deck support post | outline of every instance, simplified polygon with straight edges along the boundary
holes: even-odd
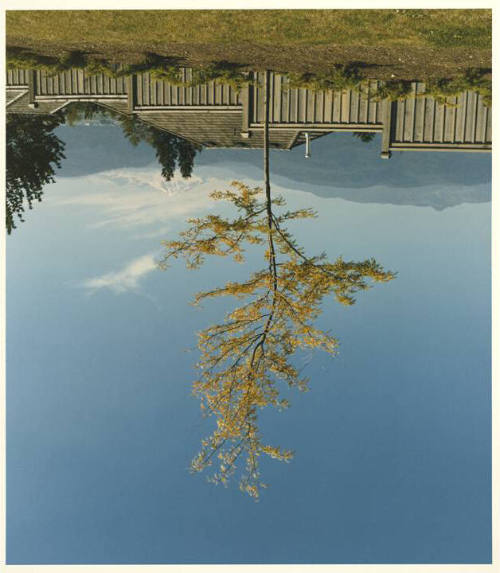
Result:
[[[381,158],[386,159],[390,159],[391,155],[390,145],[391,143],[391,134],[392,104],[393,102],[387,97],[383,102],[382,117],[383,121],[382,144],[381,154]]]
[[[33,109],[39,106],[36,100],[36,70],[29,70],[27,76],[28,74],[28,106]]]
[[[137,77],[135,73],[127,77],[127,93],[128,97],[127,101],[128,105],[128,112],[132,114],[134,111],[137,104]]]
[[[240,91],[240,99],[242,107],[242,120],[241,137],[247,139],[251,136],[250,129],[250,85],[248,84]]]

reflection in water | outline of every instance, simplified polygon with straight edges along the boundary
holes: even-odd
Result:
[[[324,297],[332,293],[341,304],[353,305],[355,293],[368,288],[368,281],[385,282],[393,279],[395,275],[383,269],[373,258],[361,262],[345,261],[340,257],[333,263],[328,261],[325,254],[308,257],[284,225],[289,221],[316,216],[312,210],[306,209],[276,213],[273,207],[282,207],[286,204],[282,197],[271,197],[269,158],[270,74],[266,72],[264,84],[264,129],[263,133],[265,197],[261,188],[251,188],[241,182],[233,182],[232,189],[211,194],[212,199],[229,201],[237,208],[238,216],[232,220],[212,214],[202,218],[191,219],[189,228],[182,233],[179,240],[165,242],[166,251],[159,265],[165,268],[170,258],[185,257],[188,268],[199,268],[208,256],[232,256],[235,261],[244,262],[244,244],[264,246],[265,266],[243,282],[229,282],[225,286],[199,293],[196,302],[209,298],[227,296],[246,299],[245,303],[228,314],[223,322],[209,327],[199,333],[200,377],[194,383],[194,393],[201,398],[203,413],[216,418],[216,430],[202,442],[202,449],[192,462],[192,471],[199,472],[217,462],[217,468],[211,478],[212,482],[225,484],[236,471],[240,457],[246,458],[244,468],[240,474],[240,489],[258,500],[260,488],[267,486],[260,478],[259,457],[263,454],[282,461],[289,461],[293,455],[291,451],[264,443],[259,431],[258,410],[270,405],[280,409],[288,406],[288,401],[280,396],[279,382],[305,391],[307,383],[291,360],[298,349],[320,349],[336,354],[337,338],[313,326]]]
[[[200,293],[196,300],[220,296],[246,298],[246,303],[230,312],[222,323],[211,326],[199,334],[200,376],[193,386],[207,415],[214,415],[218,425],[193,461],[192,470],[200,471],[218,462],[212,480],[225,484],[236,471],[239,458],[247,458],[240,476],[240,487],[256,499],[263,484],[260,479],[257,459],[263,454],[285,461],[292,459],[291,451],[266,444],[259,433],[258,410],[269,405],[283,409],[289,403],[280,396],[279,382],[304,390],[308,384],[291,361],[297,349],[320,348],[335,355],[337,338],[314,327],[323,299],[332,293],[340,304],[353,305],[355,292],[369,288],[371,282],[388,282],[396,276],[372,259],[361,261],[328,260],[324,254],[309,258],[286,228],[286,222],[315,216],[310,209],[274,212],[285,204],[282,197],[271,197],[269,178],[269,148],[291,149],[305,143],[308,158],[312,141],[331,132],[350,132],[362,142],[370,143],[377,132],[382,135],[381,158],[389,159],[393,150],[464,151],[489,151],[491,147],[491,112],[483,95],[470,90],[446,97],[428,93],[423,82],[406,83],[404,96],[394,98],[383,82],[367,81],[356,86],[332,87],[297,86],[286,74],[250,72],[241,85],[204,77],[203,82],[179,84],[171,79],[156,79],[147,71],[116,79],[75,69],[51,75],[43,71],[9,70],[7,80],[7,232],[15,228],[15,216],[22,220],[24,199],[31,209],[33,200],[41,200],[44,185],[54,180],[55,169],[62,164],[64,145],[53,130],[61,125],[110,116],[133,146],[146,141],[155,151],[164,179],[169,181],[177,168],[185,179],[192,175],[195,157],[202,147],[247,147],[264,149],[265,192],[236,181],[230,190],[212,193],[212,199],[229,201],[240,213],[234,220],[213,215],[191,220],[189,227],[178,240],[167,241],[161,265],[165,267],[170,259],[184,257],[189,267],[198,268],[208,256],[228,256],[243,262],[244,244],[264,247],[265,267],[242,282],[231,282],[222,287]],[[185,80],[193,77],[192,71],[181,71]]]
[[[282,410],[289,403],[280,397],[279,382],[303,390],[307,389],[307,381],[291,361],[297,349],[317,348],[336,354],[337,342],[335,336],[314,327],[314,320],[320,315],[323,298],[333,293],[338,302],[347,305],[355,304],[354,293],[369,288],[369,281],[384,282],[394,279],[395,274],[385,270],[373,259],[358,262],[341,259],[329,263],[325,254],[308,257],[284,225],[289,221],[316,216],[310,209],[276,213],[274,207],[284,207],[286,201],[281,197],[271,198],[269,186],[263,200],[261,188],[251,188],[240,182],[234,182],[231,189],[210,194],[213,199],[229,201],[238,209],[238,216],[230,220],[214,214],[190,220],[190,227],[180,235],[179,240],[165,242],[166,251],[160,264],[164,269],[171,258],[184,257],[189,268],[199,268],[208,256],[233,257],[234,261],[243,262],[244,244],[263,245],[265,266],[242,282],[228,282],[225,286],[197,294],[196,302],[209,298],[227,296],[246,299],[245,303],[231,311],[222,323],[211,326],[199,333],[200,361],[197,365],[201,375],[194,383],[194,391],[201,399],[203,413],[216,418],[217,426],[212,435],[202,441],[202,449],[192,462],[192,471],[201,471],[216,462],[218,466],[211,479],[216,483],[226,484],[235,471],[240,457],[246,457],[245,466],[240,475],[240,488],[257,499],[261,488],[267,485],[260,480],[258,458],[263,454],[285,462],[292,458],[292,452],[263,442],[258,425],[258,410],[270,405]]]
[[[7,118],[6,133],[6,227],[9,234],[16,228],[16,217],[23,222],[24,204],[26,200],[30,210],[35,199],[40,202],[43,194],[43,188],[46,184],[54,181],[55,168],[60,167],[61,161],[64,157],[64,143],[53,133],[54,129],[64,121],[61,116],[50,116],[17,115]]]
[[[155,151],[161,170],[162,177],[169,182],[172,178],[177,167],[184,178],[191,178],[196,154],[201,150],[200,146],[168,132],[157,129],[132,116],[119,114],[110,110],[104,110],[99,105],[91,102],[72,103],[53,115],[18,114],[7,114],[7,147],[6,226],[9,235],[15,227],[15,216],[23,222],[24,200],[31,210],[34,199],[42,201],[44,185],[54,181],[55,169],[61,167],[61,160],[65,158],[63,153],[64,144],[54,132],[56,128],[65,123],[72,125],[81,121],[108,116],[121,126],[124,135],[135,147],[141,142],[148,143]]]
[[[173,177],[177,167],[183,178],[191,177],[193,169],[195,155],[201,150],[201,146],[163,130],[158,129],[140,120],[134,115],[124,115],[111,110],[105,110],[97,104],[89,102],[71,103],[63,111],[66,123],[72,125],[83,120],[92,120],[104,116],[110,117],[121,126],[124,136],[136,147],[141,141],[149,144],[155,151],[157,159],[161,166],[161,172],[164,179],[169,182]]]
[[[238,72],[239,82],[231,74],[203,73],[180,67],[170,74],[159,76],[150,71],[136,71],[126,76],[74,68],[63,71],[8,69],[7,74],[8,162],[7,230],[15,228],[14,213],[22,220],[23,196],[31,209],[33,199],[41,200],[43,185],[51,181],[62,158],[62,143],[50,131],[65,121],[69,123],[94,117],[103,110],[120,124],[127,139],[135,144],[144,141],[154,148],[164,178],[170,181],[177,166],[184,178],[191,175],[196,154],[204,147],[260,148],[264,146],[265,72]],[[479,80],[439,86],[435,83],[414,82],[393,83],[347,76],[326,83],[279,73],[269,72],[269,147],[288,150],[321,137],[333,132],[351,132],[362,141],[369,142],[377,132],[381,134],[381,158],[390,158],[393,151],[490,151],[492,138],[490,99]],[[33,165],[40,166],[33,177],[20,177],[24,161],[28,174]],[[40,126],[40,139],[32,145],[36,133],[35,124]],[[306,156],[312,155],[308,146]],[[26,137],[18,135],[25,131]]]

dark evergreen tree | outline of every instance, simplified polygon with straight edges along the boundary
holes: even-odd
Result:
[[[53,133],[55,128],[65,121],[63,116],[9,115],[7,120],[6,135],[7,142],[6,157],[6,225],[9,235],[16,226],[16,216],[20,221],[24,221],[23,214],[25,210],[25,203],[31,210],[34,200],[41,201],[45,185],[54,181],[55,169],[60,167],[61,161],[64,157],[64,143]]]

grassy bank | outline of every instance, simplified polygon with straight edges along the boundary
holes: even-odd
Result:
[[[186,43],[231,45],[237,43],[252,43],[260,45],[313,45],[334,44],[367,46],[380,45],[408,45],[424,47],[454,47],[489,48],[491,41],[491,10],[382,10],[318,10],[206,11],[7,11],[7,42],[25,39],[40,43],[75,44],[116,49],[140,49],[146,43],[151,50],[173,43]]]
[[[169,58],[172,64],[204,66],[223,61],[251,69],[277,69],[300,73],[308,72],[319,73],[329,70],[335,65],[357,64],[369,76],[374,69],[390,78],[445,77],[464,72],[468,68],[487,68],[491,66],[491,10],[341,10],[181,11],[9,11],[6,16],[8,49],[24,50],[25,54],[62,60],[68,52],[78,51],[109,62],[124,61],[129,65],[140,63],[148,52]]]

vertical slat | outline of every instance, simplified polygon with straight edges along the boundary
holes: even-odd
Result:
[[[359,92],[355,90],[350,90],[351,94],[350,118],[350,123],[354,123],[359,124]]]
[[[332,94],[332,112],[333,122],[337,124],[341,123],[341,114],[342,96],[341,92],[335,90]]]
[[[482,141],[486,143],[488,142],[487,137],[487,129],[489,117],[490,115],[488,107],[484,106],[484,121],[482,137]]]
[[[486,141],[491,144],[492,138],[492,114],[490,109],[488,109],[488,117],[487,124],[486,137]]]
[[[280,74],[273,74],[274,80],[273,79],[274,89],[273,93],[274,97],[273,108],[274,109],[273,116],[273,122],[277,123],[281,122],[281,105],[282,97],[281,99],[282,89],[282,82]]]
[[[371,97],[368,102],[368,106],[367,123],[372,124],[376,123],[377,117],[377,102]],[[374,81],[370,83],[370,92],[376,92],[380,82]]]
[[[332,107],[333,101],[332,94],[332,90],[327,90],[324,94],[324,123],[328,123],[333,121],[332,114]]]
[[[81,94],[85,94],[85,78],[83,70],[78,70],[78,82],[79,88],[78,93]]]
[[[433,98],[424,97],[424,104],[425,108],[424,113],[423,142],[431,142],[433,138],[433,134],[434,112],[435,102]]]
[[[303,88],[302,87],[299,91],[299,119],[299,123],[306,123],[307,113],[307,90]]]
[[[289,95],[288,86],[285,78],[282,78],[281,92],[280,111],[280,117],[279,121],[285,123],[289,123]]]
[[[448,103],[445,117],[444,128],[444,135],[443,140],[447,143],[453,143],[453,137],[455,124],[456,110],[451,101],[449,101],[453,98],[447,98]]]
[[[438,142],[442,142],[442,132],[444,116],[444,106],[436,102],[435,114],[434,119],[434,128],[433,141]]]
[[[466,128],[466,132],[465,139],[468,144],[474,141],[474,125],[476,113],[476,107],[477,103],[476,98],[474,93],[469,91],[468,94],[468,104],[467,109]]]
[[[144,105],[144,90],[142,74],[137,74],[136,78],[137,84],[137,105],[142,106]]]
[[[405,120],[405,124],[404,141],[413,142],[414,132],[415,112],[416,98],[414,97],[410,99],[406,99]],[[415,95],[416,85],[413,81],[412,86],[413,95]]]
[[[297,90],[295,89],[289,88],[288,99],[288,121],[291,123],[297,123],[296,107],[297,97]]]
[[[423,142],[424,140],[425,114],[426,102],[426,97],[418,97],[424,93],[425,89],[421,82],[417,82],[416,88],[415,107],[415,118],[413,138],[415,142]]]
[[[307,100],[306,119],[306,123],[312,123],[314,122],[316,103],[316,99],[317,93],[313,90],[306,90],[308,98]]]
[[[359,107],[359,111],[358,111],[360,123],[365,124],[368,122],[368,94],[361,92],[360,94]]]
[[[348,92],[343,91],[341,95],[341,106],[340,119],[341,123],[348,123],[349,121],[350,109],[349,92]]]

